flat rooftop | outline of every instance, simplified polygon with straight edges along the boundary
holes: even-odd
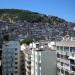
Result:
[[[71,47],[75,47],[75,41],[67,40],[68,41],[62,40],[64,41],[60,41],[55,43],[57,47],[58,46],[66,46]]]

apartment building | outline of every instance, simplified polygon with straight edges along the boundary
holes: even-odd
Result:
[[[26,75],[51,75],[49,74],[53,75],[56,75],[56,51],[55,50],[51,50],[51,47],[50,49],[51,46],[48,46],[48,42],[34,42],[36,43],[32,43],[28,46],[25,46],[25,48],[23,47],[25,51],[25,63]]]
[[[2,75],[2,49],[0,47],[0,75]]]
[[[18,41],[5,41],[3,45],[2,52],[2,75],[20,75],[20,45]]]
[[[65,39],[59,42],[56,42],[56,46],[57,60],[57,75],[75,75],[75,41],[73,40],[67,39]]]
[[[53,75],[56,75],[56,56],[55,51],[51,50],[52,49],[48,47],[48,43],[37,43],[36,46],[37,47],[32,50],[31,61],[31,75],[51,75],[49,74]]]
[[[25,68],[25,55],[23,51],[21,49],[20,54],[20,75],[25,75],[25,71],[26,73]]]
[[[24,44],[22,45],[21,46],[21,50],[23,53],[25,57],[24,58],[25,61],[21,63],[26,65],[24,65],[25,69],[25,74],[27,75],[31,75],[31,51],[29,47],[30,46],[28,46]]]

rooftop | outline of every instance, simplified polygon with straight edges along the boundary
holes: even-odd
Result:
[[[45,41],[42,41],[38,42],[34,42],[29,45],[23,45],[25,44],[21,45],[21,50],[24,50],[29,53],[32,52],[30,50],[40,51],[49,50],[55,50],[53,46],[55,46],[55,42]],[[30,52],[27,51],[28,49],[29,51]]]
[[[67,40],[68,41],[62,40],[64,41],[60,41],[56,42],[56,46],[66,46],[71,47],[75,47],[75,41]]]

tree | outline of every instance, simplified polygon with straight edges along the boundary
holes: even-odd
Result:
[[[20,45],[24,44],[28,45],[33,42],[31,39],[25,39],[21,41],[20,44]]]

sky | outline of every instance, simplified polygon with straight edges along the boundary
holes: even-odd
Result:
[[[0,0],[0,9],[4,8],[8,8],[12,9],[10,8],[19,9],[30,10],[30,11],[42,13],[48,15],[57,16],[64,19],[68,21],[75,22],[75,0]]]

